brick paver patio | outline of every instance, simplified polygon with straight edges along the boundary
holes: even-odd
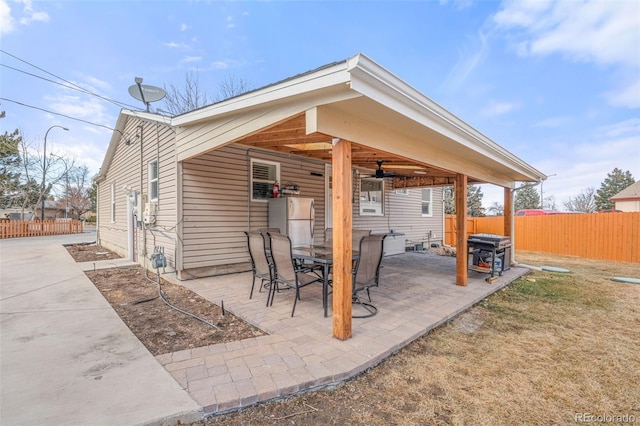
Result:
[[[320,285],[305,287],[292,319],[290,315],[294,292],[284,291],[277,294],[272,307],[265,307],[267,292],[254,292],[253,300],[249,298],[252,275],[247,273],[184,281],[179,283],[218,305],[224,300],[225,309],[270,334],[240,341],[203,347],[166,354],[156,357],[160,362],[207,413],[219,413],[345,380],[373,366],[412,341],[447,321],[525,273],[525,268],[512,268],[491,285],[484,280],[488,275],[469,271],[469,286],[455,286],[455,258],[438,256],[434,254],[409,252],[405,254],[383,258],[380,287],[371,290],[372,303],[378,308],[378,314],[370,318],[353,320],[353,337],[345,342],[332,337],[331,308],[327,319],[323,316]]]

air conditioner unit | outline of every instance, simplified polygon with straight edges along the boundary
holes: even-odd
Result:
[[[151,224],[155,223],[156,219],[156,215],[157,205],[154,203],[146,203],[143,218],[143,222],[146,224]]]

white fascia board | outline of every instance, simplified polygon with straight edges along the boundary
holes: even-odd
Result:
[[[262,105],[333,86],[348,83],[350,76],[346,69],[346,62],[342,62],[333,66],[321,69],[315,72],[304,74],[298,78],[294,78],[241,95],[173,118],[171,122],[173,126],[188,126],[218,116]]]
[[[413,120],[440,133],[456,142],[492,159],[536,181],[546,179],[546,175],[536,169],[514,155],[454,115],[423,94],[365,56],[361,54],[349,59],[347,68],[351,75],[351,88]]]
[[[166,125],[170,125],[170,117],[157,114],[140,111],[135,111],[126,109],[122,109],[119,115],[102,164],[97,175],[93,176],[94,181],[99,182],[103,180],[110,165],[120,140],[122,140],[124,136],[124,131],[129,117],[133,117],[148,121],[161,123]]]
[[[151,122],[155,122],[171,126],[171,117],[159,114],[142,111],[126,110],[121,111],[122,114],[138,118],[145,121]]]
[[[98,174],[93,177],[93,180],[98,183],[102,181],[105,177],[114,155],[120,140],[123,138],[128,116],[123,108],[120,112],[106,152],[101,166],[98,172]]]

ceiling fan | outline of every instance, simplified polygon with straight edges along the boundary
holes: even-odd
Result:
[[[378,168],[375,172],[376,173],[370,176],[373,177],[380,179],[383,178],[391,177],[406,176],[406,175],[399,174],[395,172],[385,172],[382,168],[382,166],[385,161],[383,160],[378,160],[376,161]]]

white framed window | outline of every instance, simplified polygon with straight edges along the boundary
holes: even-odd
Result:
[[[422,200],[421,204],[422,214],[423,217],[429,217],[433,216],[432,205],[433,205],[432,200],[432,188],[422,188]]]
[[[280,183],[280,163],[263,160],[251,159],[251,172],[250,176],[251,180],[251,192],[250,196],[252,201],[265,201],[273,197],[273,186],[276,181]]]
[[[115,223],[116,219],[116,186],[115,182],[112,182],[110,188],[110,219],[111,223]]]
[[[359,212],[361,216],[384,216],[384,183],[383,179],[367,178],[362,178],[360,182],[360,199]]]
[[[158,159],[148,162],[148,194],[150,202],[154,202],[158,200],[159,189],[158,182],[159,184],[158,177]]]
[[[407,196],[409,195],[409,189],[405,188],[401,188],[403,189],[395,189],[395,193],[396,195]]]

